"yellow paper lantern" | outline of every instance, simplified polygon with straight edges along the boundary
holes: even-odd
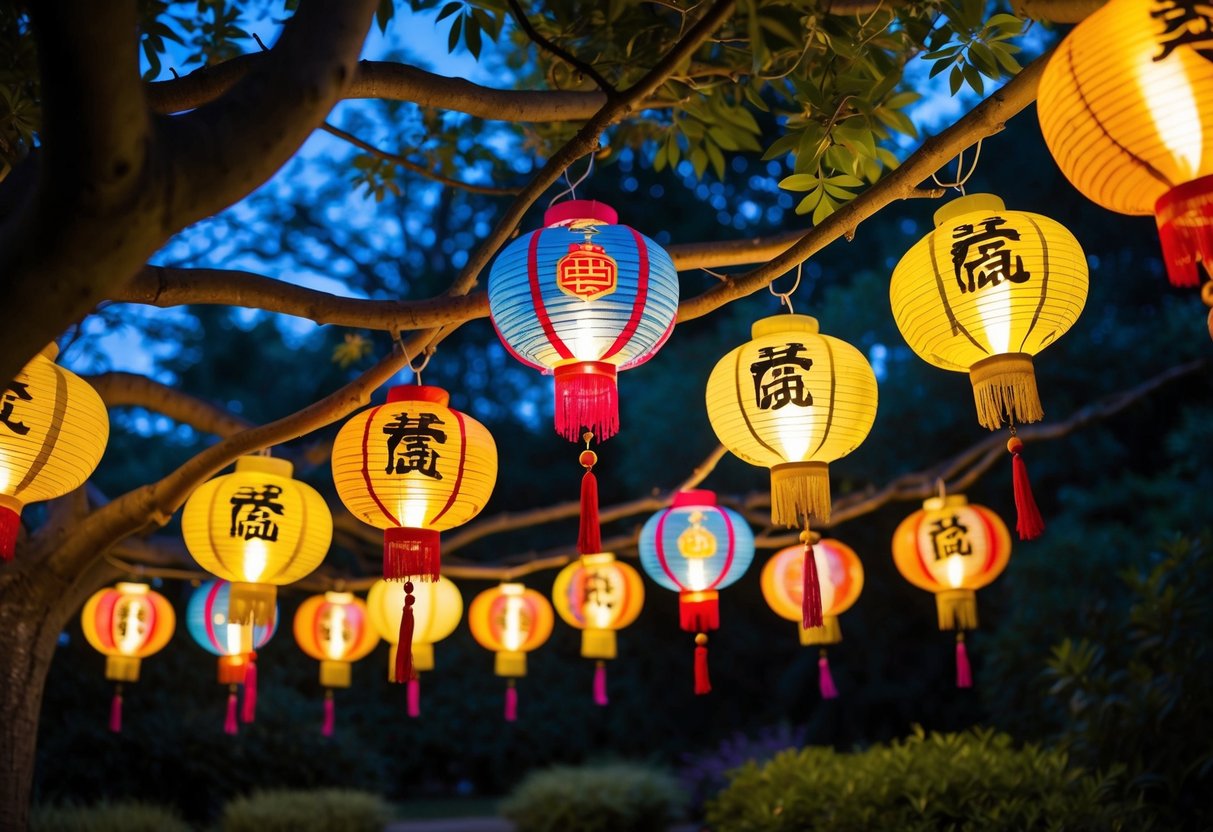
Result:
[[[201,567],[212,574],[231,582],[229,617],[234,622],[267,626],[275,616],[276,587],[300,580],[321,564],[332,538],[332,519],[327,505],[316,490],[292,477],[293,467],[288,461],[264,456],[245,456],[237,460],[234,472],[211,479],[197,488],[184,505],[182,529],[187,549]]]
[[[468,624],[474,638],[483,647],[495,653],[495,674],[508,679],[505,697],[505,720],[514,721],[517,716],[517,697],[515,679],[526,675],[526,654],[544,644],[551,635],[554,619],[553,607],[542,594],[519,583],[506,582],[482,592],[473,599],[468,611]]]
[[[325,687],[323,736],[332,736],[335,724],[333,688],[348,688],[351,683],[351,663],[367,656],[378,643],[379,637],[371,622],[366,604],[350,592],[330,592],[309,597],[297,609],[293,624],[296,641],[305,654],[320,662],[320,684]]]
[[[1213,65],[1208,55],[1213,17],[1209,7],[1191,2],[1158,2],[1154,0],[1112,0],[1079,23],[1060,44],[1042,74],[1037,101],[1041,130],[1051,153],[1070,182],[1087,197],[1108,210],[1131,215],[1155,214],[1169,278],[1177,286],[1195,286],[1199,279],[1198,260],[1208,269],[1213,257],[1213,132],[1203,124],[1213,119]]]
[[[0,405],[0,560],[12,559],[20,523],[20,513],[24,505],[64,496],[84,483],[99,463],[108,441],[109,425],[105,405],[92,387],[73,373],[55,364],[59,348],[52,343],[30,361],[6,387]]]
[[[440,577],[437,581],[419,584],[414,590],[415,601],[412,611],[415,623],[411,643],[413,678],[402,679],[397,675],[400,634],[406,600],[405,588],[400,582],[376,581],[370,588],[367,601],[371,622],[380,636],[391,645],[388,670],[389,682],[408,682],[408,712],[411,717],[419,717],[420,689],[415,673],[434,669],[434,644],[453,633],[462,617],[463,607],[462,595],[456,585],[446,577]]]

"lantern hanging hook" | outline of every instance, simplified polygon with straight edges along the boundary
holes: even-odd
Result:
[[[564,171],[563,176],[568,187],[564,190],[555,195],[549,203],[549,208],[557,202],[562,197],[568,193],[571,199],[576,199],[575,189],[584,182],[590,175],[594,166],[594,152],[592,151],[587,155],[589,160],[585,172],[574,182],[569,179],[569,169],[572,165],[572,162]]]
[[[946,485],[943,477],[936,478],[936,484],[939,500],[944,500],[946,496]]]
[[[791,300],[791,296],[798,288],[801,281],[803,266],[803,261],[797,265],[796,277],[792,286],[786,293],[776,291],[773,280],[768,286],[768,291],[774,296],[780,299],[781,304],[787,307],[788,312],[794,315],[794,309]]]
[[[983,139],[979,139],[976,145],[974,156],[967,173],[964,173],[964,158],[965,150],[961,150],[957,157],[957,179],[953,182],[941,182],[936,172],[932,174],[932,178],[936,185],[942,188],[954,188],[964,195],[965,191],[965,185],[975,172],[981,153]]]
[[[414,366],[412,358],[399,333],[393,333],[393,337],[396,344],[400,349],[405,358],[409,370],[413,372],[416,384],[421,385],[422,381],[421,374],[428,364],[431,357],[436,350],[433,346],[428,346],[421,351],[424,357],[420,366]]]

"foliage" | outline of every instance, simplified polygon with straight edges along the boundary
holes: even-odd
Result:
[[[781,751],[799,748],[805,744],[808,730],[802,726],[795,727],[783,723],[751,733],[737,731],[709,751],[697,753],[683,753],[680,760],[679,779],[690,800],[690,805],[698,814],[709,798],[715,796],[727,786],[729,773],[746,763],[764,763]]]
[[[734,775],[731,785],[708,805],[707,820],[714,832],[829,830],[843,832],[883,829],[923,832],[929,830],[990,831],[1037,829],[1064,830],[1144,830],[1150,826],[1139,806],[1116,798],[1118,783],[1114,778],[1089,774],[1069,765],[1066,754],[1029,745],[1017,749],[1009,736],[980,728],[961,734],[928,734],[918,729],[908,738],[854,753],[841,753],[818,747],[782,752],[766,765],[748,764]]]
[[[663,770],[636,764],[613,763],[577,767],[561,766],[535,772],[528,776],[500,806],[500,813],[516,824],[519,832],[613,832],[626,829],[632,832],[662,832],[681,813],[684,797],[675,780]]]
[[[254,792],[249,796],[235,799],[225,807],[220,824],[221,832],[379,832],[391,818],[391,807],[377,795],[361,791],[342,789],[321,789],[304,791],[284,790]]]
[[[90,806],[65,805],[59,806],[38,806],[33,809],[30,820],[30,832],[190,832],[190,828],[175,811],[165,806],[148,803],[123,801],[112,803],[105,802]]]

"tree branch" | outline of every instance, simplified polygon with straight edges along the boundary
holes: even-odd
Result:
[[[531,23],[517,0],[508,0],[510,8],[517,23],[530,40],[583,75],[590,78],[609,99],[616,97],[619,91],[608,81],[590,64],[582,61],[574,55],[540,34]]]
[[[188,425],[202,432],[222,437],[231,437],[256,426],[223,408],[140,375],[123,372],[110,372],[84,378],[100,395],[107,408],[138,406],[163,415],[179,423]]]

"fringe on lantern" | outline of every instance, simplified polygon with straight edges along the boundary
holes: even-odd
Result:
[[[109,722],[109,731],[119,734],[122,730],[123,704],[123,698],[120,685],[115,690],[111,703]]]
[[[826,463],[812,462],[796,462],[776,465],[771,470],[771,509],[772,523],[789,527],[800,525],[804,522],[825,523],[830,520],[831,502],[828,469]]]
[[[681,592],[679,596],[679,607],[680,629],[689,632],[713,631],[719,628],[719,611],[718,592],[711,590]]]
[[[1014,500],[1017,512],[1017,520],[1016,527],[1020,540],[1033,540],[1043,533],[1045,526],[1032,492],[1025,462],[1022,455],[1023,441],[1014,436],[1008,442],[1008,450],[1012,455],[1013,484]]]
[[[939,630],[966,630],[977,629],[978,621],[975,591],[966,589],[940,591],[936,596]]]
[[[20,527],[20,516],[18,512],[7,506],[0,506],[0,561],[11,561],[15,554],[15,546]]]
[[[972,688],[972,682],[971,668],[966,646],[963,632],[957,633],[955,654],[956,660],[956,686],[959,688]]]
[[[504,719],[508,722],[513,722],[517,720],[518,698],[515,682],[512,678],[508,683],[505,693],[504,702]]]
[[[988,429],[998,430],[1006,423],[1014,424],[1035,422],[1043,419],[1043,411],[1037,390],[1031,356],[1020,353],[1010,353],[991,356],[976,363],[970,370],[970,379],[973,388],[979,423]]]
[[[833,699],[838,698],[838,692],[833,679],[826,651],[821,650],[818,661],[819,679],[819,688],[822,699]]]
[[[418,718],[420,715],[420,690],[419,679],[415,678],[408,679],[407,686],[407,713],[410,718]]]
[[[1202,262],[1207,270],[1213,265],[1213,177],[1206,176],[1180,185],[1165,193],[1156,203],[1155,212],[1163,256],[1169,280],[1175,287],[1196,287],[1200,277],[1197,262]]]
[[[323,711],[322,736],[327,737],[333,736],[335,728],[335,704],[332,690],[326,690]]]
[[[593,432],[600,441],[604,441],[619,432],[618,389],[614,373],[578,372],[561,373],[558,368],[555,378],[555,425],[557,433],[569,441],[578,441],[582,428]]]
[[[238,732],[237,711],[238,699],[236,691],[233,685],[227,698],[226,712],[224,726],[224,733],[228,735],[236,735]]]
[[[395,683],[405,683],[412,679],[414,673],[413,669],[412,646],[414,630],[414,616],[412,608],[416,600],[412,593],[414,588],[411,581],[405,581],[404,588],[406,592],[402,614],[396,653]]]
[[[580,503],[580,517],[578,541],[578,550],[580,554],[594,554],[602,551],[601,537],[599,517],[598,494],[596,478],[592,471],[587,469],[581,482]]]
[[[607,706],[609,703],[607,692],[607,678],[605,662],[600,660],[596,664],[595,672],[593,682],[593,695],[594,703],[598,706]]]
[[[393,527],[384,530],[384,549],[383,576],[385,580],[395,580],[414,579],[424,581],[436,581],[440,574],[440,547],[438,531],[405,527]]]
[[[255,720],[257,697],[257,673],[255,659],[255,655],[250,655],[245,675],[243,690],[244,697],[242,705],[241,720],[247,724],[252,724]]]
[[[694,694],[703,695],[711,692],[711,686],[709,674],[707,642],[708,638],[706,634],[698,633],[695,639],[696,645],[694,653]]]
[[[802,624],[805,629],[821,627],[824,625],[820,580],[815,557],[811,543],[806,542],[804,548],[804,555],[802,571],[803,578],[802,597]]]

